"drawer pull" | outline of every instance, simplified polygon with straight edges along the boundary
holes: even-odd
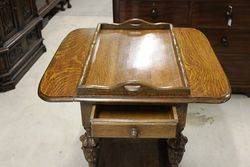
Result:
[[[233,7],[230,5],[229,4],[227,8],[226,15],[227,24],[230,28],[232,26],[233,18]]]
[[[158,15],[158,11],[156,9],[152,9],[151,14],[152,19],[157,19]]]
[[[229,45],[229,43],[227,37],[222,37],[221,40],[221,42],[224,47],[228,47]]]
[[[138,136],[138,129],[136,128],[132,128],[130,132],[130,136],[133,138],[137,138]]]

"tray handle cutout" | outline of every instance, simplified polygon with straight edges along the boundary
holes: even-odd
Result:
[[[144,91],[150,91],[148,90],[152,91],[156,89],[150,85],[143,83],[138,82],[140,81],[135,80],[132,80],[118,84],[110,89],[112,89],[112,91],[123,92],[127,92],[128,94],[132,93],[130,94],[137,94]]]
[[[142,87],[139,85],[125,85],[124,87],[127,91],[131,92],[135,92],[140,91],[138,90]]]

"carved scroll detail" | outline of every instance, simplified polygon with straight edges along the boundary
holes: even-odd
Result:
[[[97,150],[98,152],[99,147],[97,142],[96,139],[93,138],[87,135],[87,133],[86,133],[80,137],[80,141],[82,142],[82,148],[85,158],[88,162],[89,163],[89,167],[94,167],[96,163],[98,155]]]
[[[0,23],[2,27],[4,36],[6,36],[12,32],[15,28],[15,25],[13,15],[13,9],[11,8],[11,4],[9,0],[1,0],[0,3]]]
[[[167,140],[168,148],[168,153],[169,165],[172,167],[178,167],[178,165],[181,161],[183,157],[185,150],[185,146],[188,141],[187,137],[185,137],[181,132],[178,137],[173,139],[169,139]]]

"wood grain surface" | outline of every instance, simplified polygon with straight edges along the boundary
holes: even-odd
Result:
[[[116,119],[123,120],[129,122],[135,122],[142,121],[144,122],[148,120],[149,122],[153,120],[153,121],[157,120],[164,121],[172,119],[174,119],[174,115],[172,109],[172,107],[168,106],[157,106],[151,105],[147,106],[143,105],[97,105],[95,109],[95,115],[92,117],[99,119],[105,120],[106,119],[114,119],[114,122]]]
[[[128,81],[135,80],[157,88],[166,87],[183,87],[183,85],[177,63],[169,30],[141,30],[143,31],[133,30],[128,31],[126,30],[102,30],[99,41],[96,45],[98,45],[94,60],[91,62],[89,72],[84,85],[90,87],[94,85],[98,86],[111,87]]]
[[[87,57],[86,56],[90,47],[92,41],[94,30],[92,29],[77,29],[68,34],[59,47],[55,55],[44,74],[39,86],[39,96],[44,99],[50,99],[50,97],[52,101],[72,101],[76,94],[76,87],[79,79],[82,73],[82,69]]]
[[[176,137],[176,131],[178,122],[178,118],[176,108],[168,106],[134,105],[94,105],[90,118],[91,126],[91,135],[94,137],[105,137],[128,138],[171,138]]]
[[[126,96],[141,97],[155,97],[186,96],[190,94],[190,90],[187,83],[187,79],[180,53],[173,31],[172,25],[167,23],[150,23],[140,19],[132,19],[120,24],[98,24],[88,56],[86,64],[84,65],[83,74],[79,83],[77,92],[80,97],[89,97],[93,98],[107,96],[117,96],[122,97]]]
[[[228,80],[209,43],[209,42],[203,33],[195,29],[189,28],[175,28],[174,31],[183,56],[183,61],[185,66],[189,84],[191,91],[191,95],[188,97],[183,98],[183,97],[171,99],[168,102],[164,99],[142,99],[143,102],[160,102],[164,103],[169,102],[182,102],[187,103],[192,102],[215,103],[219,103],[227,101],[230,97],[231,93],[231,89]],[[76,89],[80,76],[82,72],[83,64],[85,64],[86,58],[94,32],[94,29],[79,29],[72,32],[65,38],[46,71],[40,83],[39,90],[39,96],[46,101],[55,101],[59,102],[72,101],[81,101],[82,99],[77,96]],[[135,100],[140,101],[140,98]]]

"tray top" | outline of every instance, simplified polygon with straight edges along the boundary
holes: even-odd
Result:
[[[78,87],[78,95],[97,95],[117,95],[140,96],[164,96],[189,95],[190,92],[186,81],[186,77],[179,54],[178,49],[171,25],[166,23],[154,24],[147,23],[140,20],[134,20],[121,25],[107,24],[100,24],[96,31],[96,33],[89,56],[88,60],[83,71],[83,75]],[[140,23],[134,28],[133,26],[135,21]],[[142,26],[143,22],[146,26]]]

